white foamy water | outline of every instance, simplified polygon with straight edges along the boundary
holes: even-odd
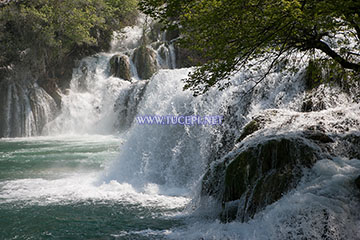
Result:
[[[67,95],[63,95],[62,111],[60,115],[53,121],[47,124],[43,132],[51,135],[68,134],[113,134],[114,130],[114,123],[117,117],[113,109],[114,103],[123,88],[131,83],[120,79],[109,76],[109,61],[112,55],[106,54],[100,54],[95,56],[83,59],[80,64],[79,68],[74,71],[73,78],[71,82],[71,87]]]
[[[140,205],[144,207],[158,207],[168,209],[176,209],[184,207],[190,200],[189,198],[178,196],[163,195],[161,189],[156,184],[147,184],[142,190],[136,189],[129,184],[125,183],[120,184],[116,181],[112,181],[100,184],[95,181],[97,174],[85,174],[81,173],[74,176],[53,180],[40,179],[26,179],[2,182],[0,185],[1,190],[0,197],[0,204],[11,203],[31,205],[67,204],[72,204],[89,200],[94,201],[110,201],[115,203],[134,204]]]
[[[360,235],[360,213],[356,210],[360,208],[359,193],[354,184],[354,180],[360,173],[360,161],[356,159],[351,160],[347,159],[333,158],[335,159],[325,159],[318,161],[312,169],[307,171],[299,186],[295,189],[257,215],[247,223],[241,223],[236,221],[229,223],[221,223],[217,220],[201,220],[194,218],[187,228],[177,229],[166,235],[171,239],[244,239],[248,240],[277,239],[359,239]]]
[[[99,180],[102,170],[118,153],[118,147],[122,140],[117,137],[101,135],[64,135],[60,136],[1,139],[0,146],[5,149],[11,147],[16,150],[0,156],[0,162],[13,161],[22,164],[13,170],[13,166],[9,165],[8,170],[18,172],[19,176],[26,176],[26,172],[39,176],[45,175],[46,177],[29,178],[19,177],[19,179],[0,181],[0,204],[14,204],[20,206],[26,206],[37,205],[41,206],[54,205],[65,205],[89,201],[110,202],[128,205],[138,205],[144,207],[155,207],[169,210],[183,208],[191,199],[182,196],[178,189],[164,189],[160,186],[149,183],[138,189],[127,183],[120,183],[114,180],[106,183]],[[37,161],[41,167],[37,170],[31,163]],[[27,158],[32,155],[31,161],[22,162],[22,158]]]

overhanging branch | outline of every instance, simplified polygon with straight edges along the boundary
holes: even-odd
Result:
[[[315,42],[313,47],[322,51],[325,53],[337,62],[344,68],[347,69],[351,69],[355,71],[360,72],[360,64],[354,63],[349,61],[342,57],[332,49],[324,42],[320,40]]]

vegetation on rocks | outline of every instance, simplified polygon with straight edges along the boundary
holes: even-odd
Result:
[[[135,64],[139,78],[142,79],[150,79],[152,76],[157,70],[156,57],[156,53],[150,48],[144,45],[141,45],[140,47],[136,49],[134,53],[133,60]]]
[[[218,199],[223,205],[223,210],[220,217],[225,222],[237,219],[242,221],[246,221],[253,217],[256,213],[262,210],[268,205],[280,199],[283,195],[296,186],[302,175],[302,169],[305,167],[310,167],[315,163],[319,156],[316,148],[311,147],[301,138],[296,137],[292,138],[272,136],[267,138],[260,142],[251,144],[235,155],[232,155],[216,165],[205,174],[202,184],[202,195],[206,196],[210,195]]]
[[[237,142],[239,142],[241,141],[249,135],[250,135],[260,129],[259,122],[255,119],[251,121],[248,124],[244,126],[242,133],[238,139]]]
[[[131,80],[131,76],[130,63],[128,57],[127,57],[124,55],[114,55],[110,60],[110,71],[113,76],[124,79],[129,81]]]
[[[136,7],[137,5],[137,0],[92,0],[88,1],[80,0],[66,0],[62,1],[48,0],[36,0],[32,1],[20,1],[12,2],[0,7],[0,68],[3,72],[8,70],[13,66],[23,63],[27,65],[34,65],[33,72],[40,68],[39,66],[43,65],[43,74],[45,78],[55,78],[67,75],[67,77],[71,76],[74,59],[100,51],[108,48],[114,30],[119,30],[124,26],[133,22],[137,13]]]
[[[302,167],[311,167],[317,158],[316,150],[309,146],[300,139],[294,139],[281,138],[277,139],[270,139],[247,149],[239,154],[226,168],[224,184],[225,189],[222,198],[223,203],[236,200],[240,200],[240,204],[236,214],[243,221],[252,217],[267,205],[281,198],[283,194],[294,187],[302,175]]]

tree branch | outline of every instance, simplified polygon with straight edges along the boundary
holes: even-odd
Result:
[[[328,46],[326,43],[320,40],[319,41],[313,42],[313,47],[322,51],[325,53],[337,62],[344,68],[347,69],[351,69],[355,71],[360,72],[360,64],[353,63],[347,60],[342,57]]]

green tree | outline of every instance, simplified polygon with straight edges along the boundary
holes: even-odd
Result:
[[[56,65],[65,57],[72,55],[81,55],[81,51],[98,50],[102,50],[109,45],[113,31],[118,30],[130,23],[135,17],[137,13],[137,0],[36,0],[28,1],[24,0],[9,3],[0,7],[0,68],[17,63],[21,58],[23,52],[29,49],[36,55],[32,57],[45,59],[45,63],[48,67]]]
[[[227,78],[234,72],[246,65],[252,59],[264,59],[273,58],[273,67],[278,60],[295,51],[309,51],[320,50],[346,69],[350,69],[356,72],[360,72],[360,65],[356,55],[359,49],[360,27],[360,1],[354,0],[218,0],[141,0],[139,9],[163,22],[169,28],[180,28],[182,36],[180,42],[186,47],[203,53],[208,62],[196,70],[188,79],[186,87],[191,88],[197,93],[201,93],[199,86],[205,86],[205,91],[223,79]],[[342,49],[336,49],[335,45],[340,45]]]

